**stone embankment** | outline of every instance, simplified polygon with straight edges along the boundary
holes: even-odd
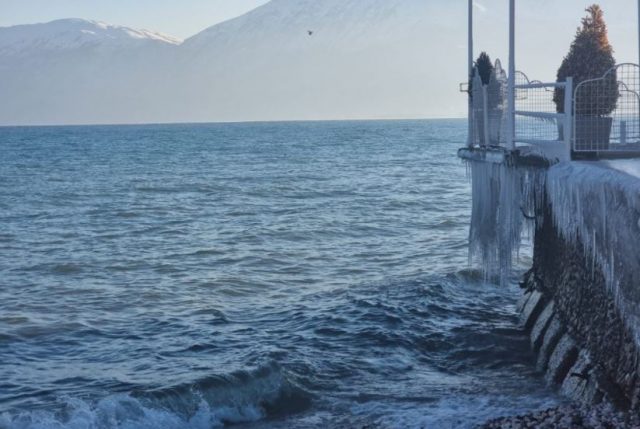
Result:
[[[547,383],[558,388],[565,396],[574,400],[575,405],[557,408],[521,416],[498,419],[484,424],[483,428],[640,428],[640,372],[639,351],[633,334],[624,321],[615,297],[607,286],[605,275],[597,265],[587,263],[590,259],[581,243],[574,243],[562,238],[552,222],[552,217],[546,212],[536,230],[533,268],[526,274],[522,283],[524,295],[519,305],[522,324],[529,334],[532,349],[537,353],[537,369],[544,374]]]
[[[548,383],[558,385],[564,394],[582,404],[593,405],[605,402],[613,404],[619,410],[640,410],[640,388],[638,350],[634,336],[623,320],[614,296],[607,287],[605,276],[597,265],[588,264],[589,259],[580,243],[572,243],[562,238],[547,214],[536,232],[533,269],[526,275],[523,284],[526,292],[521,304],[521,315],[524,326],[530,332],[531,346],[538,356],[537,365],[539,370],[545,372]]]
[[[498,272],[504,282],[511,270],[511,259],[523,227],[523,218],[535,225],[533,267],[521,282],[525,293],[520,305],[522,324],[530,336],[531,347],[537,357],[536,365],[550,386],[554,386],[566,397],[574,400],[576,405],[490,423],[485,427],[639,427],[640,405],[640,171],[638,160],[558,163],[547,168],[522,164],[516,159],[497,165],[485,159],[472,159],[473,205],[470,238],[472,255],[476,254],[488,273],[499,264]]]

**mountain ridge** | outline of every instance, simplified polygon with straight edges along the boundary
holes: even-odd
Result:
[[[66,18],[43,23],[27,24],[5,27],[0,27],[0,55],[17,55],[42,51],[60,51],[100,46],[106,46],[114,48],[125,48],[148,43],[179,45],[184,41],[161,33],[145,30],[140,30],[108,23],[78,18]]]

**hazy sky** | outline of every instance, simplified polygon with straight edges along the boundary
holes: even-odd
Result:
[[[567,52],[581,19],[585,14],[584,10],[589,4],[596,3],[601,5],[605,13],[605,19],[608,25],[610,40],[614,48],[617,62],[639,62],[638,41],[637,0],[516,0],[517,16],[517,68],[530,74],[531,78],[544,80],[555,79],[555,73],[563,57]],[[508,0],[475,0],[478,5],[476,9],[476,28],[475,35],[477,51],[481,49],[489,52],[492,57],[498,57],[503,60],[503,66],[507,67],[508,49]],[[467,29],[461,28],[465,33]]]
[[[44,22],[62,18],[80,18],[98,20],[134,28],[153,30],[181,38],[187,38],[214,24],[239,15],[267,2],[267,0],[107,0],[0,0],[0,26]]]
[[[411,114],[391,106],[387,99],[413,96],[409,92],[387,93],[401,74],[392,68],[374,87],[387,98],[380,96],[380,105],[374,105],[377,117],[434,116],[464,116],[466,112],[466,97],[458,92],[458,84],[467,80],[466,59],[466,0],[405,0],[409,3],[423,1],[431,12],[424,20],[423,33],[402,49],[396,49],[405,57],[396,59],[397,65],[410,64],[415,56],[430,60],[429,69],[438,71],[440,75],[428,77],[424,69],[421,76],[412,76],[426,95],[414,101]],[[187,38],[217,23],[242,14],[269,0],[0,0],[0,26],[42,22],[63,18],[81,18],[99,20],[140,29],[154,30],[182,38]],[[559,66],[568,49],[588,5],[597,1],[604,10],[617,62],[640,62],[638,43],[638,0],[516,0],[517,8],[517,69],[526,73],[533,80],[554,81]],[[487,51],[493,59],[500,58],[506,69],[508,57],[508,0],[474,0],[476,5],[475,56],[482,50]],[[332,77],[331,58],[321,64],[329,73],[307,76],[303,79],[322,78],[326,87],[328,111],[342,102],[343,75]],[[316,6],[334,7],[339,18],[343,0],[307,0],[317,2]],[[297,93],[285,100],[282,91],[277,93],[284,106],[298,99]],[[295,6],[299,0],[278,3],[282,8]],[[267,71],[276,76],[280,71],[289,69],[276,67]],[[357,28],[358,16],[349,23],[349,29]],[[379,5],[392,0],[376,0],[366,4]],[[383,27],[381,35],[391,40],[394,34],[386,34]],[[375,43],[375,38],[365,39],[364,44]],[[259,28],[263,21],[256,21],[251,24]],[[328,19],[340,23],[327,11]],[[336,63],[334,69],[341,70],[341,63]],[[315,61],[314,57],[308,57],[309,65]],[[354,115],[359,117],[360,112],[354,107]],[[369,63],[365,61],[358,66],[366,67]],[[298,15],[305,19],[305,14],[298,11]],[[372,64],[380,59],[371,57]],[[353,0],[357,5],[365,0]]]

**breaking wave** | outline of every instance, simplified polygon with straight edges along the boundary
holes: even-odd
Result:
[[[103,429],[117,428],[122,429],[186,429],[209,429],[239,423],[254,422],[264,419],[303,411],[311,405],[311,395],[289,379],[277,364],[272,363],[250,371],[240,371],[227,375],[215,376],[188,384],[150,391],[114,394],[95,401],[76,398],[65,398],[56,411],[40,410],[27,411],[17,414],[5,413],[0,416],[0,429],[45,429],[80,428]]]

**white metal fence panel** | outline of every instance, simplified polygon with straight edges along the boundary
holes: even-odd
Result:
[[[573,150],[577,154],[585,153],[602,154],[620,152],[636,152],[640,154],[640,67],[635,64],[619,64],[611,69],[600,78],[584,81],[576,86],[574,98],[574,127]]]

